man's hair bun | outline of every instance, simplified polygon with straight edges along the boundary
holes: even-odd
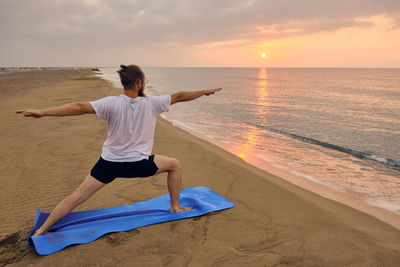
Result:
[[[125,72],[128,68],[126,65],[121,64],[120,67],[119,71],[118,69],[117,72],[118,73]]]

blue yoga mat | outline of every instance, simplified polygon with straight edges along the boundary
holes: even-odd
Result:
[[[136,228],[159,223],[187,218],[200,216],[212,212],[222,210],[234,207],[233,203],[215,192],[205,187],[194,187],[181,190],[180,197],[180,202],[182,206],[190,206],[194,207],[192,210],[179,213],[173,213],[169,212],[170,206],[170,198],[169,194],[129,205],[109,208],[85,211],[72,212],[52,226],[47,234],[33,237],[31,235],[42,225],[49,215],[49,213],[41,213],[38,208],[33,229],[27,241],[28,244],[33,244],[38,254],[45,255],[54,253],[70,245],[88,243],[95,240],[107,233],[124,231],[128,231]]]

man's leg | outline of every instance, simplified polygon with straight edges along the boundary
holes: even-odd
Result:
[[[44,234],[50,229],[50,227],[69,213],[76,207],[85,201],[97,191],[105,185],[105,183],[103,183],[94,178],[90,175],[89,174],[85,180],[82,183],[72,194],[68,196],[58,203],[42,226],[38,229],[36,231],[33,236]]]
[[[177,159],[155,154],[154,161],[158,168],[156,175],[164,172],[168,172],[167,184],[170,195],[171,203],[171,207],[170,212],[181,212],[190,210],[193,207],[184,207],[180,206],[179,199],[182,182],[182,175],[180,162]]]

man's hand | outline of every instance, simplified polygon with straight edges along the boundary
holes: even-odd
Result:
[[[215,93],[216,92],[222,90],[222,88],[214,88],[212,89],[207,89],[195,91],[183,91],[172,94],[171,95],[171,105],[179,102],[190,101],[198,98],[204,95],[207,96],[208,96]]]
[[[215,93],[216,92],[222,90],[222,88],[212,88],[214,89],[209,89],[205,90],[204,95],[208,96]]]
[[[20,110],[16,111],[16,114],[21,114],[25,116],[26,117],[30,117],[39,118],[43,116],[44,115],[42,110],[34,109],[27,109],[25,110]]]
[[[89,102],[74,102],[76,103],[72,103],[52,108],[40,110],[36,109],[30,109],[20,110],[16,111],[17,114],[21,114],[25,116],[26,117],[30,117],[39,118],[43,116],[68,116],[88,114],[95,114],[95,111]]]

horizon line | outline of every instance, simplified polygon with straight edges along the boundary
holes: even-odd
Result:
[[[343,67],[337,67],[331,66],[333,67],[323,66],[287,66],[283,67],[265,66],[249,66],[243,67],[213,66],[143,66],[142,64],[141,68],[215,68],[215,69],[219,68],[223,68],[227,69],[228,68],[236,69],[242,68],[240,69],[249,68],[303,68],[303,69],[307,68],[312,69],[310,68],[329,69],[399,69],[400,67]],[[117,68],[120,66],[104,66],[94,65],[92,66],[11,66],[0,66],[0,69],[9,69],[30,68],[34,69],[43,68]]]

